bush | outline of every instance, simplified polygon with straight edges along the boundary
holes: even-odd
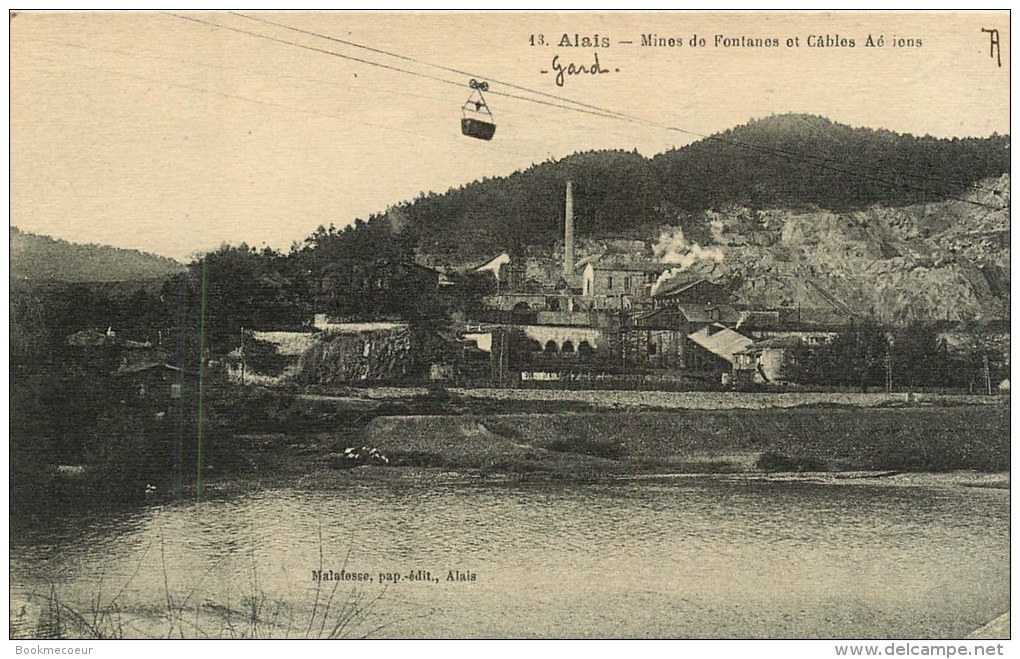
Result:
[[[816,459],[802,456],[792,457],[776,452],[768,451],[759,456],[755,463],[755,469],[766,472],[803,472],[826,471],[827,467],[823,461]]]
[[[290,365],[291,359],[284,355],[280,355],[275,344],[250,336],[245,338],[244,347],[244,358],[246,367],[257,373],[275,377],[280,376],[286,368]]]

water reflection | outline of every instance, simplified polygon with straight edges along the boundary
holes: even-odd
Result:
[[[94,601],[99,586],[136,620],[124,635],[163,635],[160,603],[171,599],[205,607],[203,615],[243,608],[256,595],[306,621],[332,595],[338,608],[348,595],[377,601],[356,632],[399,637],[581,637],[945,637],[965,634],[1008,608],[1008,492],[965,488],[845,486],[820,483],[739,481],[722,478],[689,478],[666,481],[618,482],[586,485],[386,483],[359,484],[332,491],[281,489],[194,505],[158,506],[139,511],[72,516],[12,535],[12,602],[35,601],[52,586],[75,607]],[[313,569],[369,573],[372,583],[314,582]],[[406,580],[421,569],[440,583]],[[403,581],[380,586],[383,574],[402,574]],[[451,572],[474,575],[474,580],[446,581]],[[221,619],[211,635],[232,635]],[[301,636],[308,625],[285,630]]]

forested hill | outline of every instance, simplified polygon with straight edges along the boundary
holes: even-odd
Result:
[[[586,152],[539,164],[505,177],[481,180],[441,194],[430,193],[396,206],[370,221],[384,222],[409,233],[419,251],[455,259],[487,255],[519,245],[551,245],[562,236],[564,181],[573,180],[578,237],[625,236],[650,239],[659,225],[682,226],[690,239],[711,240],[703,211],[730,206],[848,211],[876,205],[900,206],[962,195],[977,181],[1009,172],[1010,137],[996,135],[989,138],[941,139],[846,126],[818,116],[790,114],[760,119],[651,158],[624,151]]]
[[[147,281],[161,279],[184,270],[185,266],[174,260],[138,251],[99,245],[81,245],[21,231],[15,227],[10,227],[10,275],[12,282],[25,283],[46,283],[57,282],[80,283]]]

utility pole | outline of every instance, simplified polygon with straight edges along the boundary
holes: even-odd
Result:
[[[893,384],[893,372],[892,359],[891,346],[887,342],[886,367],[886,387],[887,393],[891,393]]]
[[[246,360],[244,342],[245,332],[243,326],[240,329],[240,337],[241,375],[241,385],[244,386],[245,382]]]
[[[989,358],[987,354],[983,356],[983,368],[987,391],[988,396],[992,394]]]
[[[508,377],[510,350],[510,335],[505,329],[502,333],[499,370],[500,388],[506,388],[509,383]]]
[[[620,336],[620,343],[621,351],[620,355],[621,359],[621,371],[625,377],[627,373],[626,363],[627,355],[627,345],[626,345],[628,338],[627,333],[624,327],[623,294],[621,292],[619,296],[618,315],[618,320]]]

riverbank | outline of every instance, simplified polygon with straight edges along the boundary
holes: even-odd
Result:
[[[132,500],[120,489],[88,490],[87,473],[68,472],[59,491],[63,505],[21,507],[11,520],[21,551],[19,600],[35,605],[15,611],[31,634],[59,636],[138,635],[272,635],[290,630],[290,620],[252,618],[239,599],[260,549],[259,579],[270,585],[251,600],[292,611],[314,637],[330,624],[307,625],[318,597],[311,580],[295,590],[292,575],[322,566],[322,546],[335,567],[351,556],[366,570],[463,569],[479,575],[471,590],[446,584],[427,591],[409,583],[381,600],[377,617],[392,636],[488,636],[851,637],[902,635],[918,638],[959,637],[991,619],[1009,606],[1001,575],[1008,571],[1009,399],[896,402],[868,396],[861,405],[821,403],[754,409],[760,398],[718,398],[728,409],[624,407],[566,401],[483,400],[444,390],[349,404],[324,394],[310,400],[259,389],[239,404],[223,395],[204,437],[200,491],[187,481],[179,491],[158,484]],[[157,623],[83,630],[46,626],[59,601],[78,611]],[[142,575],[131,585],[132,601],[91,605],[97,586],[90,574]],[[623,597],[636,613],[610,628],[575,602],[603,601],[606,612],[618,611]],[[182,628],[180,610],[197,584],[234,599],[195,599],[186,619],[202,619],[202,626]],[[507,628],[504,614],[484,607],[517,592],[519,611],[536,611]],[[68,561],[76,580],[53,587],[33,575],[53,574],[52,556]],[[550,603],[546,581],[533,581],[537,564],[563,597]],[[410,615],[433,607],[452,613],[405,624]],[[796,578],[772,568],[797,555]],[[244,547],[254,548],[223,559],[221,546]],[[636,605],[632,584],[652,584]],[[229,626],[246,614],[253,625]],[[422,548],[410,565],[408,547]],[[97,551],[95,536],[109,543]]]
[[[398,478],[397,472],[448,474],[458,478],[549,479],[583,481],[653,475],[690,474],[741,474],[774,478],[786,474],[862,474],[971,472],[991,474],[1009,472],[1009,397],[914,395],[874,393],[600,392],[552,390],[417,390],[372,388],[310,393],[230,388],[217,395],[215,421],[207,425],[201,463],[202,498],[299,483],[328,488],[359,479]],[[198,467],[185,465],[183,482],[167,483],[154,473],[130,486],[108,487],[110,479],[86,465],[79,475],[54,476],[46,497],[53,505],[85,499],[95,502],[166,501],[198,497],[193,481]],[[365,447],[379,451],[386,461],[351,458]]]
[[[1003,472],[1010,470],[1008,407],[964,406],[939,408],[814,408],[657,412],[575,412],[556,414],[511,414],[436,416],[382,416],[371,420],[361,433],[362,442],[387,454],[394,464],[517,473],[572,473],[580,476],[604,473],[675,472],[690,473],[857,472],[942,472],[956,470]]]
[[[917,484],[919,478],[930,485],[934,474],[965,473],[960,483],[978,487],[1009,488],[1009,405],[908,406],[902,407],[808,405],[799,407],[613,411],[576,407],[538,413],[506,412],[517,407],[502,402],[494,413],[455,396],[432,408],[433,414],[385,414],[367,418],[361,427],[329,429],[327,424],[309,426],[307,431],[236,435],[229,464],[206,463],[205,488],[267,487],[296,483],[310,487],[337,487],[362,480],[442,477],[449,481],[499,478],[522,480],[545,479],[579,481],[692,474],[718,474],[767,479],[820,477],[829,480]],[[374,448],[385,460],[350,457],[367,453]],[[331,406],[331,401],[319,399],[312,404]],[[439,413],[453,408],[459,413]]]
[[[1008,404],[1008,396],[903,392],[894,393],[845,391],[823,392],[801,391],[771,391],[763,392],[556,389],[542,388],[449,388],[442,391],[474,408],[491,407],[521,411],[534,411],[533,406],[543,407],[554,405],[576,409],[585,408],[596,410],[676,410],[767,409],[812,406],[839,406],[868,408],[889,407],[934,407]],[[331,402],[336,405],[364,408],[380,401],[398,401],[434,395],[435,391],[422,387],[366,387],[298,394],[297,398],[306,401]]]

